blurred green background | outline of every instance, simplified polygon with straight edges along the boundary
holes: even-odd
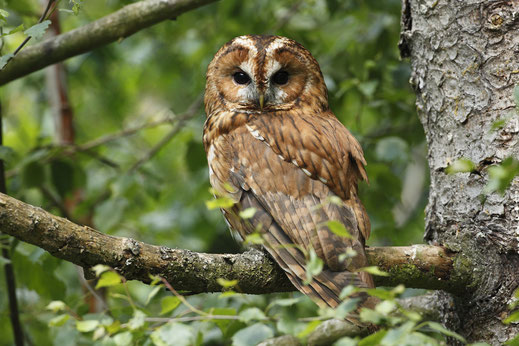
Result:
[[[100,137],[168,117],[181,116],[204,91],[206,67],[219,47],[232,38],[244,34],[276,34],[289,37],[303,44],[319,62],[328,87],[331,109],[359,140],[365,153],[370,184],[361,184],[361,196],[372,221],[371,245],[404,245],[422,242],[428,181],[424,132],[415,114],[414,95],[409,85],[410,69],[408,62],[400,60],[397,45],[399,37],[400,1],[350,1],[328,0],[300,1],[257,1],[223,0],[161,23],[125,39],[66,61],[68,93],[73,113],[77,144],[83,144]],[[231,237],[219,211],[206,209],[205,201],[210,199],[207,164],[201,140],[204,115],[202,107],[157,154],[136,169],[131,168],[176,126],[169,123],[143,129],[131,136],[121,137],[88,150],[71,153],[59,146],[54,121],[55,116],[50,100],[53,96],[45,71],[40,71],[2,87],[0,99],[4,118],[5,145],[13,150],[7,150],[8,191],[10,195],[61,216],[68,202],[74,205],[67,217],[110,234],[131,237],[149,243],[204,252],[235,252],[240,250]],[[23,324],[33,344],[75,345],[92,341],[71,327],[53,328],[47,324],[54,315],[44,308],[52,300],[61,300],[80,313],[86,313],[88,308],[76,268],[33,246],[15,242],[13,260],[17,277]],[[65,11],[60,12],[62,30],[67,31],[102,17],[132,2],[90,0],[84,2],[77,16]],[[37,0],[11,0],[2,5],[10,14],[4,27],[7,31],[23,22],[28,27],[36,23],[42,9]],[[247,297],[247,303],[218,299],[215,294],[190,298],[201,304],[226,307],[252,303],[267,304],[272,297]],[[0,344],[12,344],[6,295],[0,294]],[[5,38],[1,54],[11,53],[25,37],[22,32]],[[145,300],[149,287],[139,283],[129,283],[136,301]],[[128,306],[111,297],[112,317],[128,315]],[[207,333],[217,345],[228,337],[208,327]],[[5,292],[4,275],[0,268],[0,292]],[[64,1],[59,8],[68,9],[71,5]],[[307,301],[300,309],[312,309]]]

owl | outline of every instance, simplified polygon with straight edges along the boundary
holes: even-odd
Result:
[[[326,86],[318,63],[302,45],[286,37],[246,35],[235,38],[221,47],[208,67],[204,102],[207,117],[204,127],[203,142],[208,158],[210,182],[216,194],[232,199],[234,206],[221,209],[231,229],[243,239],[256,232],[262,236],[264,248],[281,267],[295,287],[321,307],[337,307],[340,302],[339,295],[345,286],[352,284],[358,287],[374,287],[373,279],[368,273],[356,270],[368,265],[364,247],[370,232],[370,221],[357,193],[358,180],[367,180],[362,149],[356,139],[338,120],[329,108]],[[308,282],[306,268],[310,252],[315,254],[323,261],[323,270]],[[339,222],[348,230],[348,237],[329,230],[330,221]],[[255,213],[251,218],[240,217],[240,211],[251,210]],[[341,254],[354,254],[345,260]]]

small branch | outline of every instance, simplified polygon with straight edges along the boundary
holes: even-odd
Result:
[[[96,21],[26,48],[18,54],[0,72],[0,85],[2,85],[53,64],[127,37],[141,30],[168,19],[173,19],[186,12],[217,0],[144,0],[126,6],[119,10]]]
[[[0,239],[1,255],[5,261],[4,267],[5,283],[7,287],[7,295],[9,307],[9,316],[14,338],[14,342],[16,346],[24,346],[24,338],[22,326],[20,318],[18,303],[16,292],[16,279],[10,253],[11,241],[10,237],[2,236]],[[7,187],[5,174],[4,161],[0,159],[0,192],[3,194],[7,193]],[[2,109],[0,103],[0,145],[3,145],[3,118]],[[2,235],[0,227],[0,236]]]
[[[56,0],[49,0],[45,9],[38,22],[38,24],[43,22],[43,21],[46,17],[51,7],[55,1]],[[13,53],[13,57],[6,62],[9,63],[20,51],[29,41],[32,37],[33,36],[28,36],[17,48]]]
[[[264,253],[253,249],[242,254],[207,254],[146,244],[130,238],[109,236],[86,226],[77,225],[66,219],[55,216],[37,207],[32,206],[0,193],[0,230],[21,240],[45,249],[53,255],[88,269],[97,264],[105,264],[112,267],[129,280],[137,280],[147,283],[151,281],[149,274],[162,276],[177,289],[198,293],[223,291],[216,279],[238,280],[242,293],[255,294],[294,291],[295,289],[278,266]],[[367,247],[367,254],[370,265],[378,265],[381,269],[390,273],[389,277],[376,276],[375,281],[378,286],[389,286],[402,283],[408,287],[441,289],[455,293],[464,293],[470,282],[471,265],[463,261],[464,266],[458,265],[459,255],[455,255],[438,246],[415,245],[407,247]]]

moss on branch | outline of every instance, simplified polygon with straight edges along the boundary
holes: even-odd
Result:
[[[52,215],[40,208],[24,203],[6,195],[0,193],[0,231],[44,249],[53,255],[88,269],[97,264],[105,264],[114,268],[129,280],[150,281],[150,274],[163,276],[177,289],[196,293],[221,291],[222,287],[217,282],[218,278],[239,281],[239,290],[244,293],[257,294],[295,290],[282,271],[270,258],[261,251],[250,250],[242,254],[208,254],[151,245],[130,238],[109,236],[86,226],[78,225],[66,219]],[[380,286],[390,286],[402,283],[408,287],[440,289],[455,293],[461,293],[468,276],[455,272],[456,256],[440,246],[415,245],[407,247],[367,247],[367,254],[370,265],[376,265],[391,274],[389,277],[375,276],[376,284]]]

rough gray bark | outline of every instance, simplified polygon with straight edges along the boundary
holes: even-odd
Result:
[[[463,335],[470,341],[484,341],[496,345],[501,344],[519,332],[519,325],[505,325],[500,321],[508,315],[507,305],[519,283],[519,180],[517,176],[503,196],[493,193],[484,198],[483,189],[488,181],[488,168],[503,161],[507,157],[519,157],[519,117],[515,112],[513,90],[519,79],[519,1],[489,1],[403,0],[401,56],[410,56],[412,67],[411,83],[416,91],[418,114],[426,132],[431,181],[429,201],[426,213],[426,239],[432,243],[444,245],[456,252],[474,266],[471,286],[475,289],[460,296],[436,292],[445,325]],[[451,161],[464,157],[475,163],[477,169],[472,173],[447,174],[446,169]],[[501,130],[492,130],[493,121],[506,118],[512,113],[512,117]]]

